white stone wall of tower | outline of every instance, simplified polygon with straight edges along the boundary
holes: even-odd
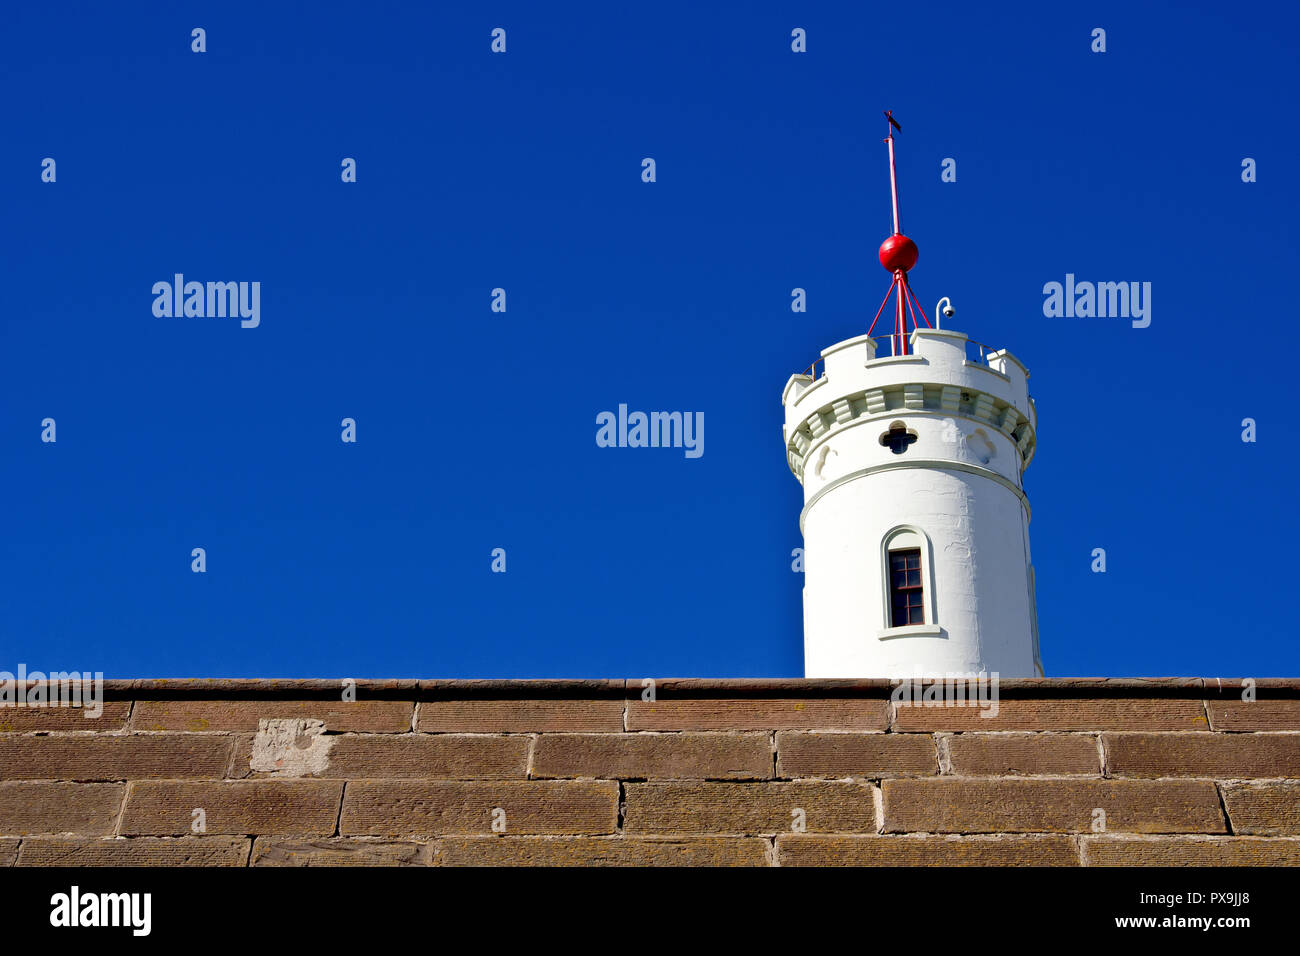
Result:
[[[1021,485],[1025,456],[1032,456],[1037,415],[1027,391],[1027,372],[1014,357],[998,352],[986,363],[968,359],[964,334],[923,329],[912,335],[913,355],[875,358],[875,343],[863,336],[826,349],[824,377],[793,376],[785,391],[786,435],[792,466],[803,482],[805,676],[854,678],[993,673],[1005,678],[1039,676],[1037,625],[1028,542],[1029,507]],[[899,629],[890,627],[884,541],[890,532],[903,527],[922,533],[927,626]],[[913,442],[899,455],[880,442],[892,424],[901,423]]]

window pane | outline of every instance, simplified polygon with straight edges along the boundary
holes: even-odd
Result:
[[[889,551],[890,625],[896,627],[924,623],[924,594],[922,581],[921,552],[919,548],[904,548]]]

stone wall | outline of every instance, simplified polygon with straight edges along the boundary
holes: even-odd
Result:
[[[0,865],[477,865],[490,864],[925,865],[1300,864],[1300,680],[1260,680],[1251,701],[1236,679],[1002,681],[996,708],[898,703],[886,681],[660,680],[651,689],[639,681],[359,681],[350,702],[340,681],[110,681],[101,715],[93,720],[70,708],[0,707]]]

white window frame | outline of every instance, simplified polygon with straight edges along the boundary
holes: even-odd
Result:
[[[881,640],[913,636],[939,636],[942,632],[937,619],[931,542],[927,535],[918,527],[911,525],[900,525],[891,529],[883,536],[880,548],[882,627],[876,636]],[[892,597],[889,555],[891,551],[919,549],[921,557],[924,624],[891,627]]]

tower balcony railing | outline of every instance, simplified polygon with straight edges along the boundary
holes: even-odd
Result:
[[[989,367],[988,355],[1001,349],[967,338],[965,344],[966,360]],[[881,336],[875,339],[877,343],[877,358],[895,357],[901,354],[897,335],[892,333],[886,336]],[[815,381],[825,374],[825,358],[820,356],[802,373]],[[890,350],[887,355],[882,353],[881,349],[887,346]]]

